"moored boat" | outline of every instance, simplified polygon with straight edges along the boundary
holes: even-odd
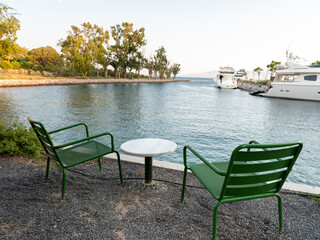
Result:
[[[294,99],[301,100],[320,101],[320,67],[310,67],[293,62],[287,61],[285,65],[280,67],[280,69],[276,71],[276,76],[274,80],[270,85],[270,87],[268,91],[264,93],[255,94],[259,96],[277,98]]]
[[[216,81],[216,85],[218,88],[222,88],[231,89],[237,88],[237,82],[234,77],[235,71],[232,67],[222,67],[220,68],[215,80]]]

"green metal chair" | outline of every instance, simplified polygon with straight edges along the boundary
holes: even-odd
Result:
[[[213,230],[212,239],[216,239],[217,217],[217,211],[219,206],[224,203],[276,196],[278,200],[279,224],[280,232],[283,232],[282,205],[282,199],[278,193],[283,185],[296,160],[302,149],[303,145],[301,142],[278,144],[260,144],[252,140],[249,144],[240,145],[233,151],[229,162],[220,162],[210,163],[193,149],[189,146],[185,146],[183,151],[184,163],[185,166],[184,173],[181,200],[183,203],[186,184],[187,170],[191,170],[194,174],[207,189],[217,201],[213,210]],[[204,163],[187,165],[187,150],[189,150]]]
[[[107,132],[103,133],[93,136],[89,137],[89,133],[87,125],[83,123],[80,123],[59,129],[53,131],[47,132],[43,124],[39,122],[32,120],[28,116],[28,121],[29,121],[37,136],[40,142],[43,147],[47,157],[46,178],[48,180],[50,164],[50,160],[54,160],[62,169],[63,176],[62,181],[62,198],[64,201],[65,195],[66,169],[73,166],[95,159],[98,159],[99,168],[102,169],[101,164],[101,156],[111,153],[116,153],[118,162],[120,178],[121,184],[123,184],[123,179],[121,167],[120,156],[118,152],[114,150],[114,139],[112,134]],[[85,126],[86,135],[87,137],[82,139],[59,145],[54,145],[51,139],[50,135],[58,132],[79,126]],[[111,147],[110,147],[92,139],[104,136],[109,135],[111,139]]]

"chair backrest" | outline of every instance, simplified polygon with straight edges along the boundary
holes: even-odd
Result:
[[[50,137],[48,133],[42,123],[32,120],[28,117],[28,120],[36,134],[41,144],[44,149],[47,156],[54,160],[59,164],[61,164],[61,163],[56,151],[53,146],[54,146]]]
[[[270,193],[275,193],[279,191],[284,183],[296,160],[301,151],[303,146],[301,142],[295,142],[297,143],[277,144],[247,144],[241,145],[234,150],[231,157],[227,173],[219,200],[230,197],[248,197],[248,199],[255,195]]]

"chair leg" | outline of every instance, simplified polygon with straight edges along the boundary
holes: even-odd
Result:
[[[65,168],[62,168],[62,174],[63,172],[62,181],[62,200],[66,199],[65,198],[65,190],[66,176],[66,172]]]
[[[98,157],[98,161],[100,172],[102,170],[101,159],[102,158]]]
[[[119,172],[121,184],[123,184],[123,178],[121,164],[120,158],[120,154],[116,151],[115,152],[117,155],[118,164],[119,168]]]
[[[282,207],[282,199],[280,195],[278,194],[276,194],[276,196],[278,199],[278,203],[279,219],[279,229],[281,233],[283,230],[283,222]]]
[[[47,161],[46,174],[46,181],[48,179],[49,175],[50,161],[50,157],[47,157]]]
[[[184,170],[183,182],[182,189],[181,198],[181,202],[185,201],[184,200],[184,197],[186,184],[187,170],[186,166]]]
[[[213,213],[213,222],[212,239],[215,240],[216,238],[217,222],[217,215],[218,207],[220,206],[220,202],[217,202],[214,208]]]

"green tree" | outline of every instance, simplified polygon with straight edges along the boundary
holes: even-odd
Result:
[[[144,67],[146,64],[147,60],[140,51],[135,54],[133,59],[129,61],[129,69],[131,68],[135,70],[137,74],[137,77],[140,78],[140,72]],[[130,73],[131,75],[131,72]]]
[[[273,81],[275,73],[275,72],[277,68],[277,66],[281,64],[281,62],[273,61],[273,59],[271,63],[267,65],[268,70],[271,72],[271,78]]]
[[[16,33],[20,28],[20,24],[18,19],[14,16],[15,14],[11,12],[14,8],[9,7],[2,3],[0,3],[0,59],[7,57],[5,56],[11,53],[14,53],[14,48],[15,42],[17,38]]]
[[[70,67],[79,71],[82,76],[86,76],[90,70],[94,68],[94,62],[95,64],[100,50],[99,45],[96,44],[104,38],[108,38],[109,33],[96,25],[91,25],[89,22],[81,24],[81,29],[73,25],[71,27],[72,30],[68,32],[69,34],[65,40],[60,40],[58,45],[62,47],[61,48],[62,55]]]
[[[165,49],[162,45],[157,51],[156,49],[156,55],[154,55],[154,65],[155,73],[159,72],[159,78],[162,79],[163,79],[167,65],[168,62]]]
[[[172,72],[174,76],[172,77],[175,79],[177,74],[180,72],[181,68],[180,69],[180,64],[174,63],[172,67]]]
[[[167,64],[165,71],[165,75],[167,79],[170,79],[172,72],[173,72],[172,67],[170,64],[170,61],[168,61]]]
[[[260,79],[260,75],[263,70],[262,68],[258,67],[254,69],[254,72],[257,72],[258,76],[258,82]]]
[[[32,49],[28,54],[28,58],[30,62],[34,65],[42,65],[43,67],[50,66],[48,67],[53,67],[59,65],[61,62],[61,58],[58,52],[53,48],[49,46],[45,46],[47,47],[43,47]]]
[[[320,61],[319,60],[314,62],[310,65],[320,65]]]
[[[112,66],[116,67],[114,72],[122,71],[124,79],[126,76],[126,72],[129,65],[132,66],[133,64],[129,62],[136,60],[136,55],[141,47],[146,44],[145,35],[144,33],[145,29],[141,27],[138,31],[133,29],[133,23],[123,22],[122,25],[111,26],[111,31],[112,37],[115,43],[111,46],[111,50],[113,54]]]
[[[151,56],[151,58],[145,62],[145,68],[149,70],[148,71],[149,79],[151,79],[153,74],[154,68],[155,65],[153,60]]]
[[[97,57],[97,59],[96,60],[98,64],[102,65],[102,66],[104,70],[104,77],[107,78],[108,76],[108,67],[110,64],[112,60],[112,54],[110,48],[108,44],[110,36],[108,30],[104,31],[102,27],[98,29],[100,37],[95,38],[95,43],[98,48]]]

